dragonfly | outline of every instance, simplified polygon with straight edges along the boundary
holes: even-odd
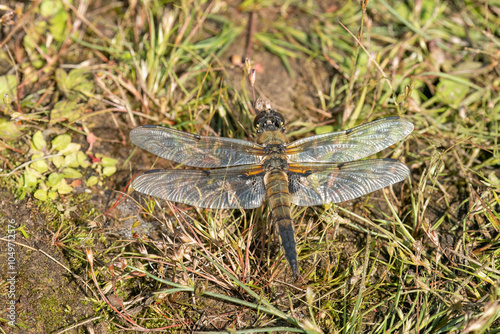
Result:
[[[162,158],[199,169],[157,169],[147,171],[132,180],[132,187],[138,192],[165,200],[208,209],[252,209],[260,207],[267,201],[271,211],[272,220],[277,227],[278,233],[285,256],[295,277],[300,275],[292,215],[290,205],[303,206],[313,206],[344,202],[386,187],[406,179],[410,173],[408,167],[400,161],[388,158],[380,159],[360,160],[376,153],[407,137],[413,131],[414,125],[402,117],[390,117],[374,121],[351,129],[308,137],[289,143],[285,134],[285,121],[283,116],[268,104],[256,104],[257,114],[254,120],[256,135],[255,142],[222,137],[203,136],[154,125],[144,125],[133,129],[130,133],[130,139],[137,146]]]

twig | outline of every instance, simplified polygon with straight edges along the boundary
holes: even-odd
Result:
[[[255,32],[256,23],[257,19],[257,15],[253,10],[250,14],[250,18],[248,31],[247,40],[247,45],[245,54],[245,58],[250,58],[253,42],[253,36]]]

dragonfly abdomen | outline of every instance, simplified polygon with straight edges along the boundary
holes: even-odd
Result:
[[[298,276],[298,264],[295,239],[294,238],[293,220],[291,214],[288,185],[288,177],[286,172],[282,171],[271,171],[266,174],[264,180],[269,200],[269,205],[272,212],[272,218],[274,223],[278,225],[278,230],[282,246],[284,250],[285,256],[292,269],[294,276]]]

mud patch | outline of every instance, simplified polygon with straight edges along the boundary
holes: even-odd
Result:
[[[94,311],[86,293],[81,289],[85,286],[82,282],[77,282],[73,275],[69,271],[70,265],[67,261],[61,248],[54,245],[53,240],[54,235],[48,226],[52,223],[48,215],[41,214],[36,206],[29,200],[15,201],[11,194],[2,189],[1,193],[0,226],[3,237],[11,227],[15,227],[15,243],[13,255],[15,262],[14,270],[8,266],[7,253],[8,243],[4,237],[0,240],[0,270],[4,287],[7,279],[15,278],[14,295],[9,295],[8,290],[2,289],[1,294],[3,301],[15,301],[16,328],[11,328],[5,322],[0,325],[3,330],[8,333],[48,333],[63,329],[79,323],[94,315]],[[4,303],[1,318],[6,318]],[[78,333],[77,329],[67,333]]]

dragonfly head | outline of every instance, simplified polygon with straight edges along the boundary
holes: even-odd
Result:
[[[259,112],[254,120],[254,126],[256,129],[257,133],[261,133],[267,131],[278,131],[285,132],[285,124],[283,115],[270,108],[270,105],[266,105],[265,109],[258,110]]]

